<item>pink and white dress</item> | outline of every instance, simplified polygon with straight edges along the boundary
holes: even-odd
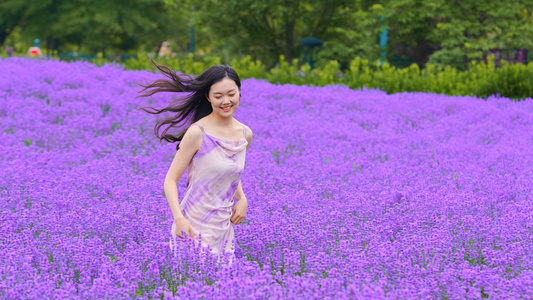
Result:
[[[187,187],[184,197],[180,204],[181,211],[190,224],[194,232],[201,235],[202,246],[209,247],[214,254],[221,254],[225,252],[234,253],[234,233],[233,224],[230,220],[234,203],[234,194],[238,186],[244,167],[247,142],[246,137],[246,128],[243,129],[243,138],[237,141],[229,139],[216,137],[206,134],[204,128],[199,124],[193,123],[202,129],[203,135],[201,147],[192,159],[188,166],[187,177]],[[174,242],[176,237],[176,227],[173,221],[171,232]]]

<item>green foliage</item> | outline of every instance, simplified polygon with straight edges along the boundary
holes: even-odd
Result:
[[[533,97],[533,63],[529,62],[527,66],[522,64],[509,64],[502,60],[502,65],[493,72],[483,77],[483,84],[479,85],[476,94],[482,97],[486,97],[493,94],[497,94],[514,99],[522,99],[528,97]],[[478,74],[484,74],[480,72],[490,72],[486,65],[482,64],[474,64]],[[494,65],[491,65],[491,69],[493,69]]]
[[[280,56],[279,67],[272,68],[269,73],[265,74],[266,79],[271,82],[282,84],[299,83],[298,71],[297,64],[298,60],[296,59],[293,60],[292,64],[288,63],[283,55]]]
[[[530,0],[500,1],[488,1],[466,0],[457,1],[437,0],[426,1],[414,0],[381,0],[382,9],[369,10],[374,19],[384,15],[389,34],[389,52],[394,45],[405,45],[418,51],[418,56],[423,57],[437,50],[444,49],[432,59],[439,64],[448,63],[455,66],[457,62],[456,54],[460,52],[465,58],[463,68],[467,67],[466,61],[480,58],[491,49],[502,49],[529,48],[533,47],[533,17]],[[450,62],[442,61],[448,58]]]
[[[242,79],[251,78],[266,78],[270,83],[282,84],[311,85],[322,86],[336,84],[346,85],[353,89],[368,88],[380,89],[389,93],[412,92],[429,92],[450,95],[476,96],[484,98],[494,95],[516,99],[533,98],[533,62],[527,65],[519,64],[509,64],[504,61],[501,67],[496,68],[494,62],[494,56],[490,56],[487,63],[472,61],[467,70],[462,71],[450,66],[438,66],[429,64],[421,70],[416,63],[406,68],[397,68],[386,62],[381,65],[379,60],[373,63],[365,59],[356,57],[349,64],[349,68],[343,72],[340,68],[340,64],[333,59],[322,67],[311,70],[307,63],[297,68],[297,59],[293,59],[292,64],[288,63],[284,56],[280,56],[278,66],[267,70],[260,61],[254,61],[248,56],[240,60],[234,59],[231,63]],[[198,74],[211,65],[220,63],[220,59],[209,57],[201,57],[190,54],[185,58],[172,58],[158,59],[157,63],[161,63],[187,74]],[[139,55],[139,59],[130,59],[124,64],[127,69],[153,69],[149,60],[146,55]]]
[[[219,64],[221,63],[221,58],[214,56],[196,56],[191,53],[174,57],[162,57],[153,59],[158,63],[167,66],[186,74],[199,74],[209,66]],[[150,69],[154,72],[155,68],[147,55],[139,53],[137,59],[130,59],[126,61],[124,65],[125,69],[136,70],[141,70]]]
[[[240,78],[260,78],[264,77],[266,67],[258,60],[253,61],[250,55],[248,55],[242,59],[233,59],[230,64],[236,71],[239,74]]]
[[[232,51],[241,54],[249,54],[262,60],[268,67],[275,64],[279,55],[284,55],[287,62],[292,62],[293,58],[299,56],[300,51],[298,42],[304,37],[313,36],[324,39],[328,38],[328,29],[332,27],[342,27],[348,24],[345,16],[356,10],[357,2],[346,0],[317,0],[287,1],[276,0],[272,1],[240,0],[227,1],[208,0],[196,2],[194,11],[198,13],[198,23],[209,28],[216,48],[226,48],[230,43]],[[178,0],[172,1],[178,3]]]
[[[370,88],[383,90],[389,93],[412,92],[429,92],[450,95],[476,96],[484,98],[494,95],[515,99],[533,98],[533,61],[527,65],[521,64],[512,64],[502,61],[501,67],[496,68],[494,62],[494,56],[490,56],[487,63],[472,61],[469,65],[468,69],[463,71],[448,65],[438,65],[428,64],[422,69],[415,63],[406,68],[398,68],[386,62],[382,64],[378,59],[374,62],[358,57],[351,60],[347,69],[342,70],[338,61],[331,60],[320,67],[312,70],[309,65],[305,64],[298,68],[298,59],[293,59],[292,63],[288,63],[284,56],[280,56],[277,66],[269,69],[259,60],[253,60],[249,55],[241,59],[234,59],[229,63],[238,73],[241,79],[252,78],[265,79],[272,83],[321,86],[337,84],[346,85],[353,89]],[[222,59],[216,56],[210,55],[201,56],[188,53],[172,58],[165,57],[154,59],[159,63],[170,67],[185,74],[192,74],[197,75],[210,66],[222,63]],[[136,57],[127,60],[123,63],[124,69],[137,70],[150,70],[155,73],[155,68],[146,54],[140,53]],[[100,54],[90,62],[100,65],[113,62]],[[27,140],[24,144],[31,145],[31,141]]]
[[[318,56],[318,61],[315,65],[315,67],[320,68],[324,67],[330,61],[334,60],[338,61],[340,65],[343,70],[348,68],[350,62],[353,57],[357,56],[354,49],[342,43],[325,42],[324,45],[323,50],[321,50]]]
[[[42,41],[41,47],[63,51],[77,51],[84,49],[89,52],[119,51],[123,53],[131,51],[137,51],[147,45],[157,46],[163,40],[175,36],[177,31],[184,30],[188,27],[188,22],[182,19],[189,15],[184,11],[166,8],[163,0],[136,0],[128,1],[126,6],[123,1],[115,0],[98,1],[72,0],[38,1],[24,0],[8,0],[0,2],[0,44],[4,43],[5,39],[19,28],[20,40],[32,42],[36,37]]]
[[[486,63],[473,61],[467,71],[461,71],[449,66],[444,67],[427,64],[425,69],[420,70],[416,64],[404,69],[397,69],[385,63],[381,66],[370,66],[368,61],[357,58],[352,61],[347,77],[350,77],[345,82],[352,88],[359,88],[363,87],[380,89],[390,93],[395,93],[407,91],[416,91],[468,96],[472,95],[484,98],[495,94],[513,99],[524,99],[533,96],[533,62],[527,65],[519,64],[509,64],[504,62],[500,68],[495,68],[493,55]]]
[[[459,70],[466,70],[469,61],[481,58],[490,49],[533,49],[533,16],[531,0],[500,1],[450,0],[383,0],[379,2],[367,0],[302,0],[298,1],[212,0],[199,1],[185,0],[132,0],[127,2],[116,0],[97,1],[75,0],[34,1],[28,0],[1,0],[0,5],[0,45],[14,46],[17,53],[25,53],[35,38],[39,38],[43,49],[47,48],[62,52],[88,53],[92,56],[100,52],[105,56],[112,53],[131,54],[142,52],[155,53],[162,41],[170,40],[181,61],[188,59],[182,55],[189,50],[189,29],[194,26],[195,54],[215,53],[225,62],[238,62],[250,55],[244,67],[261,68],[250,64],[260,61],[268,68],[275,66],[281,54],[290,65],[297,57],[300,67],[303,61],[299,41],[305,37],[314,36],[324,40],[324,45],[315,66],[321,70],[333,60],[337,61],[343,71],[349,70],[352,57],[360,57],[372,62],[380,59],[379,35],[383,28],[388,29],[387,59],[394,66],[407,66],[413,61],[423,67],[429,58],[429,64],[442,67],[449,65]],[[130,61],[131,68],[144,68],[149,62],[139,59],[137,67]]]
[[[23,1],[17,0],[2,0],[0,3],[0,45],[3,45],[5,41],[12,32],[16,31],[16,29],[19,24],[21,19],[24,14],[25,7]]]
[[[431,55],[429,59],[428,63],[437,66],[444,67],[449,65],[459,70],[464,71],[464,63],[463,59],[464,53],[460,48],[455,48],[450,50],[444,49],[438,50]]]

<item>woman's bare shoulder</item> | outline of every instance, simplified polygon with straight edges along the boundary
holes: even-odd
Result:
[[[245,124],[236,120],[238,123],[239,124],[245,128],[246,132],[246,140],[249,142],[247,143],[251,143],[253,137],[253,133],[251,128]]]
[[[201,128],[202,124],[200,124],[197,121],[195,124],[191,124],[187,130],[186,129],[185,135],[190,134],[188,135],[197,136],[201,136],[203,132]],[[199,126],[197,125],[201,125]]]
[[[249,135],[248,132],[251,133],[252,133],[252,131],[250,127],[245,124],[241,122],[236,119],[235,120],[239,126],[244,126],[242,127],[246,128],[247,133],[247,137]]]
[[[204,127],[208,126],[209,124],[207,116],[203,117],[197,121],[192,124],[199,124]],[[198,126],[190,126],[193,127],[200,127]]]
[[[195,125],[191,125],[186,131],[180,144],[180,149],[182,144],[184,146],[187,148],[193,149],[197,151],[199,149],[202,142],[203,131],[202,130],[199,126]]]
[[[243,124],[244,127],[245,125],[246,131],[247,139],[250,139],[250,141],[253,136],[253,133],[251,128],[246,125]]]

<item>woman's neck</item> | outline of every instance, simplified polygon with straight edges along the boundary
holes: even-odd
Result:
[[[222,118],[217,115],[213,113],[212,113],[207,117],[209,117],[214,126],[220,128],[226,128],[231,129],[233,126],[233,120],[234,120],[233,116],[226,118]]]

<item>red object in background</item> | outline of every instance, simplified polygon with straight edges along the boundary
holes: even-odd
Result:
[[[31,57],[38,57],[42,56],[42,53],[39,47],[37,47],[33,46],[28,49],[28,55]]]
[[[495,66],[497,67],[501,66],[501,61],[502,59],[510,63],[520,63],[527,64],[527,49],[518,49],[507,51],[500,49],[493,49],[488,51],[488,52],[483,58],[484,62],[487,63],[487,57],[494,54],[495,60]]]

